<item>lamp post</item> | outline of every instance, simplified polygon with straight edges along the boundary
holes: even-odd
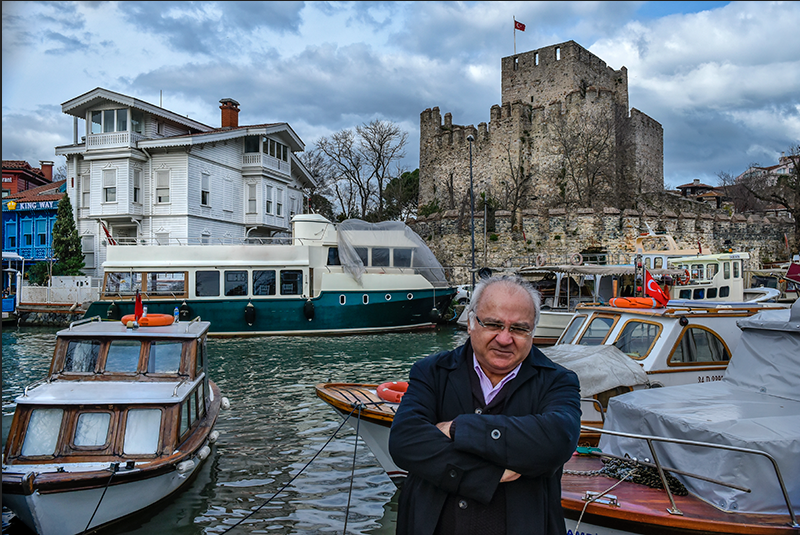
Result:
[[[475,237],[474,214],[474,201],[473,178],[472,151],[472,145],[474,141],[474,137],[471,134],[466,137],[469,143],[469,156],[470,178],[470,194],[471,216],[471,282],[473,290],[475,285]]]

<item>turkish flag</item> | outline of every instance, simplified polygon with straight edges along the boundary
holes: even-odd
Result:
[[[143,313],[143,305],[141,297],[139,290],[137,290],[135,297],[134,312],[135,320],[138,321],[142,317]]]
[[[649,272],[650,271],[645,270],[645,286],[647,295],[656,300],[660,305],[665,307],[670,298],[652,277]]]
[[[514,21],[514,24],[515,30],[525,31],[526,25],[518,21]]]

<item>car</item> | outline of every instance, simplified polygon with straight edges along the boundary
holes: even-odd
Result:
[[[457,292],[453,299],[457,304],[461,305],[465,305],[469,303],[472,291],[472,285],[457,285]]]

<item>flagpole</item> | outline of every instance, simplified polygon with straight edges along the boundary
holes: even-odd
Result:
[[[515,16],[513,16],[514,25],[513,23],[514,31],[514,54],[516,57],[516,23]]]

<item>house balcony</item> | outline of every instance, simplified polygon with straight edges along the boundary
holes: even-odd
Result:
[[[140,140],[147,139],[144,135],[134,132],[121,131],[123,132],[111,132],[99,134],[90,134],[86,140],[86,149],[91,150],[126,147],[135,147]]]
[[[242,167],[243,171],[256,171],[260,172],[262,168],[278,172],[287,176],[291,176],[291,169],[290,164],[279,159],[259,152],[260,153],[244,153],[242,159]]]

